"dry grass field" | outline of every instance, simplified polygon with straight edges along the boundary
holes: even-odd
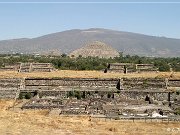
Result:
[[[83,71],[65,70],[58,70],[60,71],[46,72],[41,72],[25,73],[21,73],[14,71],[0,71],[0,78],[15,78],[32,77],[61,77],[78,78],[119,78],[126,77],[130,78],[135,77],[152,78],[156,78],[154,77],[161,78],[180,78],[180,72],[176,72],[172,73],[173,72],[168,72],[150,73],[131,73],[127,74],[119,73],[103,73],[103,71]]]
[[[13,101],[0,100],[0,135],[72,135],[109,135],[180,135],[180,124],[175,122],[169,122],[171,123],[163,122],[153,122],[135,121],[134,123],[131,121],[114,121],[92,120],[90,121],[87,116],[81,117],[71,117],[53,116],[49,116],[47,110],[40,110],[16,111],[8,110],[8,106],[9,107],[13,105]]]

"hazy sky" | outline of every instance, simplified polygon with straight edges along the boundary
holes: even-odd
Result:
[[[30,38],[51,33],[72,29],[100,28],[114,29],[115,30],[126,31],[140,33],[149,35],[171,37],[180,39],[180,0],[153,0],[160,2],[167,2],[165,3],[111,3],[107,4],[102,2],[119,2],[124,0],[96,0],[103,3],[37,3],[0,3],[0,40],[15,38],[21,38],[25,37]],[[34,1],[43,2],[41,1],[48,2],[52,1],[56,2],[58,1],[60,2],[64,1],[65,2],[69,1],[74,2],[83,2],[83,0],[19,0],[0,0],[0,2],[5,2],[10,1],[17,2],[25,2],[29,1],[34,2]],[[153,1],[151,0],[138,0],[144,2]],[[84,0],[84,2],[95,1],[95,0]],[[133,2],[137,2],[137,0],[128,0]],[[174,1],[179,3],[166,3]]]

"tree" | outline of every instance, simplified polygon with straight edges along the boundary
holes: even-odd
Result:
[[[159,71],[166,71],[164,72],[170,71],[170,69],[169,65],[163,62],[162,62],[160,66],[159,67]]]
[[[165,72],[170,71],[170,67],[166,61],[162,59],[157,59],[155,62],[155,66],[158,67],[159,71]]]

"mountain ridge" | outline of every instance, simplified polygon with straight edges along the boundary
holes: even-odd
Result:
[[[66,53],[68,54],[73,51],[84,46],[86,44],[90,42],[97,41],[103,42],[109,45],[120,52],[122,52],[125,54],[145,56],[164,57],[179,57],[180,55],[180,39],[163,37],[152,36],[148,36],[148,35],[130,32],[121,31],[99,28],[92,28],[88,29],[76,29],[53,33],[34,38],[27,38],[6,40],[0,41],[0,53],[36,53],[40,53],[45,52],[56,49],[61,51],[62,53]]]

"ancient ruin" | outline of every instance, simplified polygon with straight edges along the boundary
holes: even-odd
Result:
[[[108,64],[108,65],[104,72],[107,73],[107,72],[124,73],[135,72],[135,68],[133,64],[131,63],[112,63]]]
[[[17,63],[9,65],[5,64],[3,68],[2,66],[0,69],[0,71],[18,71],[20,67],[20,63]]]
[[[11,65],[6,65],[0,69],[2,71],[11,71],[26,72],[50,72],[54,70],[54,68],[52,64],[50,63],[19,63]]]
[[[137,64],[135,65],[136,67],[136,71],[139,72],[156,72],[159,70],[152,64]]]
[[[110,78],[106,79],[94,78],[22,78],[15,78],[11,79],[7,78],[5,79],[0,79],[0,98],[7,98],[16,99],[22,97],[27,94],[34,97],[22,106],[22,109],[58,109],[60,115],[67,115],[71,114],[76,115],[102,115],[106,117],[127,117],[131,116],[138,117],[154,117],[154,111],[161,117],[175,117],[174,110],[179,107],[180,99],[180,95],[177,91],[179,90],[180,86],[180,79],[174,79],[142,78]]]
[[[112,58],[117,57],[119,56],[119,52],[110,46],[102,42],[96,41],[92,42],[91,42],[85,46],[76,50],[75,50],[69,54],[69,56],[74,58],[75,57],[80,57],[78,56],[85,57],[92,57],[107,58]]]
[[[142,72],[156,72],[159,70],[152,64],[141,64],[125,63],[110,63],[104,71],[104,73],[111,72],[118,73],[116,72],[121,73],[125,73],[126,75],[126,73],[139,72],[137,73]]]

